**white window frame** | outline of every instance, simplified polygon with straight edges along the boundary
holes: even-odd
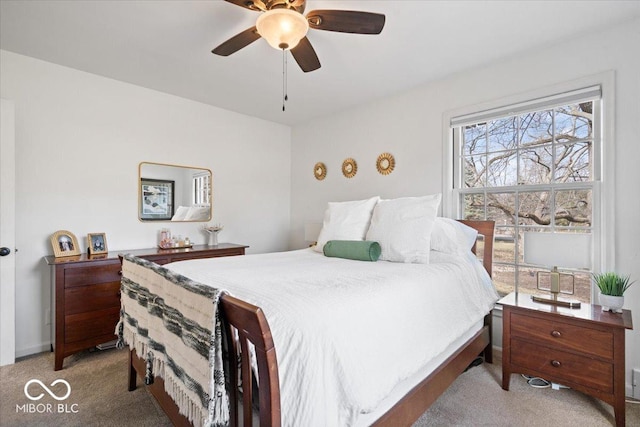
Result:
[[[201,172],[193,174],[192,181],[192,204],[199,206],[211,206],[212,190],[212,178],[211,180],[212,174],[209,172]]]
[[[599,86],[601,91],[600,114],[601,121],[597,124],[602,130],[594,138],[593,162],[601,167],[594,167],[593,187],[594,199],[599,199],[599,206],[594,206],[593,217],[593,259],[592,272],[615,271],[615,144],[615,76],[613,70],[567,82],[483,103],[444,112],[442,125],[443,143],[442,211],[444,216],[452,218],[461,218],[459,195],[454,186],[455,178],[456,151],[451,124],[453,119],[521,104],[534,105],[536,99],[549,99],[556,95]],[[591,291],[591,300],[596,301],[596,290],[592,284]]]

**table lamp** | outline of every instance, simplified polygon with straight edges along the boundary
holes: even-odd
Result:
[[[524,235],[524,263],[554,267],[550,272],[550,285],[549,289],[540,287],[540,278],[541,270],[537,274],[537,289],[551,292],[551,298],[535,295],[531,298],[537,302],[563,306],[573,308],[580,308],[580,302],[561,300],[557,298],[559,293],[573,295],[575,287],[573,274],[560,273],[557,267],[571,268],[575,269],[590,268],[591,264],[591,235],[586,233],[556,233],[528,232]],[[571,292],[560,289],[560,276],[571,277]]]

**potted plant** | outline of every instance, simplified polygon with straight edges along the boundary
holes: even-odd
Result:
[[[593,278],[594,282],[598,287],[600,291],[599,300],[603,311],[608,311],[610,310],[617,313],[621,313],[624,302],[624,292],[635,282],[631,282],[629,276],[622,276],[613,272],[606,272],[599,274],[593,274]]]

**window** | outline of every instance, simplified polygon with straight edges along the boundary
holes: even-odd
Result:
[[[207,206],[211,204],[211,182],[209,173],[199,173],[194,175],[193,180],[193,204],[199,206]]]
[[[599,229],[601,203],[598,189],[601,173],[601,100],[599,86],[483,112],[452,118],[454,150],[454,196],[452,201],[458,216],[467,219],[491,219],[496,221],[496,238],[494,246],[494,282],[501,295],[513,291],[533,294],[536,289],[536,271],[547,271],[551,266],[538,266],[525,264],[523,254],[523,237],[525,232],[585,233],[593,236],[593,231]],[[591,300],[590,271],[564,269],[575,273],[575,299],[586,302]]]

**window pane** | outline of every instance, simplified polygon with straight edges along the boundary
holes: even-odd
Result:
[[[476,242],[476,246],[475,251],[476,256],[481,262],[484,261],[484,250],[485,240],[483,235],[478,234]]]
[[[489,154],[487,173],[487,186],[492,187],[511,186],[517,184],[517,150],[512,151]]]
[[[519,159],[520,165],[518,185],[546,184],[551,182],[552,172],[552,145],[546,145],[544,146],[529,147],[521,149]]]
[[[540,278],[541,284],[540,283],[541,288],[550,288],[550,283],[548,270],[531,267],[521,267],[519,268],[518,281],[518,291],[527,294],[540,294],[543,292],[537,290],[538,272],[541,272]]]
[[[521,225],[549,225],[551,221],[550,216],[551,210],[550,206],[551,198],[549,191],[542,191],[540,192],[523,192],[519,193],[518,223]]]
[[[561,183],[568,182],[580,182],[592,180],[591,166],[592,144],[590,141],[585,143],[576,143],[556,145],[556,168],[554,180]]]
[[[494,237],[494,261],[498,262],[515,263],[516,255],[516,241],[514,233],[514,228],[510,227],[500,227],[496,229],[496,233]]]
[[[486,156],[480,156],[466,157],[463,159],[464,165],[464,172],[463,180],[466,188],[477,188],[486,186],[485,174],[486,164]]]
[[[464,140],[463,154],[468,155],[484,154],[486,151],[486,123],[482,123],[463,127],[463,142]]]
[[[592,223],[592,189],[575,190],[557,191],[555,197],[555,204],[556,208],[555,219],[555,224],[559,226],[584,227],[590,227]]]
[[[512,116],[507,116],[468,126],[459,129],[463,139],[458,156],[462,172],[459,176],[464,181],[456,183],[456,188],[476,192],[472,194],[462,192],[459,201],[465,219],[491,219],[497,221],[494,248],[494,281],[499,292],[503,294],[517,289],[523,293],[544,294],[544,290],[537,290],[537,272],[541,270],[541,286],[550,286],[549,269],[525,266],[522,240],[525,232],[565,232],[569,231],[588,232],[593,225],[593,180],[598,167],[594,163],[594,146],[593,123],[601,118],[593,118],[594,104],[599,101],[588,101]],[[591,282],[588,272],[581,270],[576,275],[576,295],[572,298],[589,303],[591,297]],[[561,289],[565,291],[572,287],[572,275],[566,275],[561,279]]]
[[[514,223],[515,203],[515,193],[492,193],[487,195],[487,219],[495,220],[497,225],[511,225]]]
[[[463,200],[463,218],[470,220],[485,220],[485,207],[484,198],[483,194],[465,194]]]
[[[515,267],[508,265],[502,265],[494,263],[493,266],[493,274],[492,279],[497,291],[501,295],[505,295],[515,290]]]
[[[493,152],[505,150],[514,150],[517,146],[517,119],[515,116],[496,120],[489,122],[488,127],[488,152]]]
[[[555,119],[556,135],[556,140],[560,142],[571,142],[580,139],[592,139],[593,124],[592,126],[593,116],[593,102],[586,102],[584,103],[576,104],[564,106],[556,109]]]
[[[574,272],[575,283],[575,287],[574,294],[571,299],[574,299],[578,301],[589,303],[591,299],[591,277],[590,273],[586,272]]]
[[[530,113],[520,116],[520,126],[519,133],[521,146],[530,146],[534,144],[541,144],[553,142],[553,115],[552,111],[542,111],[538,112]]]

